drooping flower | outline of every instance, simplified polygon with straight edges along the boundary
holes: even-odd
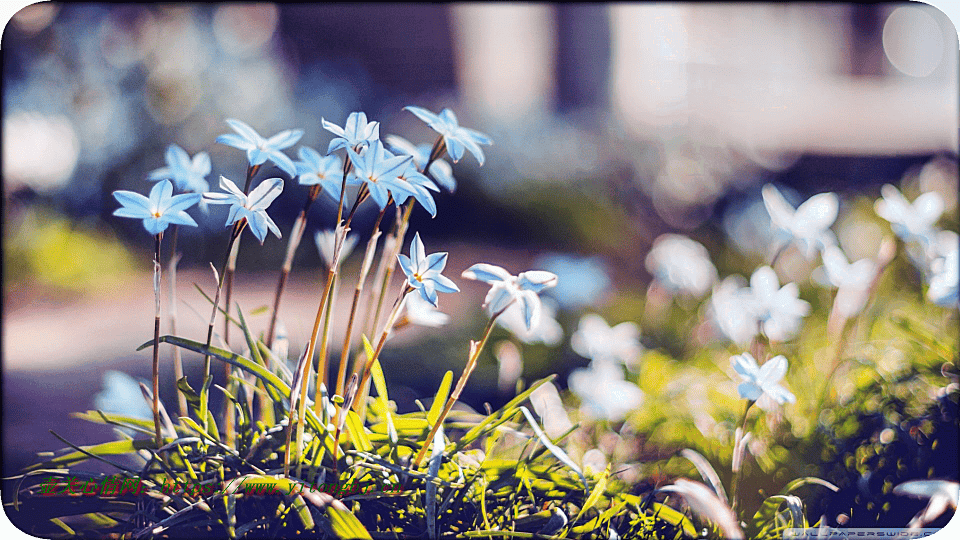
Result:
[[[835,308],[843,318],[847,318],[857,314],[862,310],[866,303],[870,286],[877,274],[878,269],[876,263],[869,259],[862,259],[850,264],[840,248],[836,246],[827,246],[822,254],[824,272],[829,284],[838,289],[835,301]]]
[[[419,196],[414,187],[400,177],[412,160],[411,156],[393,156],[386,151],[379,140],[374,140],[362,156],[358,155],[352,148],[347,148],[348,155],[354,166],[352,173],[348,178],[348,185],[360,185],[365,184],[373,200],[381,209],[385,208],[392,194],[395,201],[404,200],[409,196]]]
[[[332,265],[336,239],[336,233],[334,230],[316,231],[314,238],[320,255],[328,268]],[[359,238],[358,234],[349,234],[344,238],[340,253],[340,262],[344,260],[351,254],[358,242]]]
[[[527,271],[514,276],[501,267],[484,263],[476,263],[461,274],[465,278],[480,281],[493,285],[486,296],[483,305],[491,316],[501,313],[514,302],[520,305],[526,327],[531,330],[538,324],[542,307],[539,292],[556,284],[557,276],[551,272],[541,271]]]
[[[587,368],[579,368],[570,373],[568,383],[570,390],[580,398],[584,409],[588,416],[606,419],[614,423],[624,419],[629,412],[637,408],[643,403],[644,393],[633,383],[624,379],[622,368],[616,364],[608,362],[594,362]]]
[[[795,210],[784,198],[777,188],[771,184],[766,184],[762,190],[764,204],[770,216],[772,226],[777,237],[777,248],[781,247],[791,242],[795,243],[805,258],[810,259],[818,248],[822,250],[825,246],[836,244],[836,237],[829,228],[837,218],[839,203],[838,197],[833,193],[823,193],[813,196],[803,203]]]
[[[209,189],[209,184],[206,179],[212,169],[210,158],[206,152],[199,152],[191,159],[185,150],[175,144],[170,144],[167,149],[165,156],[166,166],[153,170],[148,176],[149,181],[157,181],[167,179],[172,180],[176,188],[183,192],[203,193]]]
[[[750,291],[755,303],[752,307],[756,309],[755,315],[764,334],[770,339],[776,341],[784,341],[793,337],[799,329],[802,319],[810,312],[810,305],[806,301],[799,299],[799,289],[795,283],[788,283],[781,288],[775,272],[770,266],[763,266],[753,273],[750,280]]]
[[[368,122],[365,112],[352,112],[348,117],[343,128],[336,125],[322,118],[322,127],[337,136],[329,144],[327,153],[328,155],[339,149],[346,148],[351,148],[358,152],[373,142],[379,140],[379,122]]]
[[[197,226],[197,222],[184,211],[200,201],[201,195],[194,193],[186,193],[173,196],[173,184],[168,180],[164,180],[154,185],[150,192],[149,198],[141,194],[130,191],[120,190],[113,192],[113,196],[123,206],[114,211],[113,215],[117,216],[143,220],[144,227],[152,235],[158,235],[166,229],[169,224]]]
[[[782,405],[788,402],[795,403],[795,396],[778,383],[785,376],[788,366],[787,360],[783,355],[779,355],[765,362],[763,366],[758,366],[756,361],[750,353],[745,352],[730,358],[731,365],[743,380],[738,386],[738,393],[741,398],[756,402],[763,410],[770,410],[774,408],[774,404]]]
[[[944,202],[940,194],[936,192],[925,193],[916,198],[913,203],[908,202],[897,188],[889,184],[880,187],[882,198],[876,201],[875,210],[878,215],[890,222],[893,232],[905,242],[918,241],[929,247],[935,240],[936,230],[934,226],[940,217],[944,209]]]
[[[213,192],[203,194],[204,199],[211,204],[227,204],[231,205],[226,222],[227,227],[245,218],[252,232],[261,244],[264,242],[268,229],[281,239],[281,231],[265,211],[273,201],[283,190],[283,181],[279,178],[271,178],[263,181],[248,195],[244,194],[234,182],[221,175],[220,180],[220,187],[228,193]]]
[[[581,317],[577,331],[571,337],[571,346],[576,353],[595,362],[607,362],[635,367],[643,349],[639,342],[640,328],[636,323],[628,321],[620,323],[612,327],[600,316],[596,314],[587,314]]]
[[[399,253],[398,257],[399,263],[407,278],[408,285],[418,291],[424,300],[438,308],[438,292],[450,293],[459,292],[457,285],[448,278],[441,274],[446,264],[447,258],[447,252],[440,252],[425,256],[424,246],[418,232],[410,243],[410,257]]]
[[[497,318],[497,324],[506,329],[522,342],[527,344],[542,343],[551,347],[558,345],[563,337],[563,328],[556,319],[557,305],[551,298],[541,299],[542,305],[539,321],[533,328],[527,328],[522,308],[518,303],[511,304],[501,316]]]
[[[673,293],[687,294],[700,299],[706,293],[717,279],[717,272],[709,257],[709,253],[703,245],[685,236],[676,234],[663,234],[656,239],[645,260],[646,268],[663,288]]]
[[[439,115],[420,107],[408,106],[403,109],[408,110],[422,120],[443,137],[447,152],[456,164],[463,156],[466,149],[474,155],[481,167],[486,159],[479,145],[489,145],[493,142],[487,135],[471,129],[460,127],[454,112],[446,107]]]
[[[386,137],[386,142],[394,153],[401,155],[407,155],[411,156],[416,167],[420,168],[424,166],[429,159],[432,148],[430,144],[415,145],[403,138],[395,135],[390,135]],[[438,184],[449,192],[454,192],[456,188],[456,179],[453,177],[452,168],[449,163],[441,159],[436,159],[430,166],[428,172],[429,176]]]
[[[236,133],[217,136],[216,142],[247,151],[248,163],[252,166],[260,165],[269,160],[273,162],[291,177],[296,175],[296,168],[293,161],[281,151],[294,145],[304,135],[301,129],[285,130],[267,139],[263,138],[251,127],[242,121],[234,119],[225,120]]]
[[[323,191],[335,201],[339,202],[343,176],[343,163],[341,158],[336,155],[321,156],[317,151],[303,145],[298,151],[299,161],[295,162],[296,174],[301,185],[321,185]]]
[[[955,234],[952,241],[940,242],[938,249],[942,255],[933,260],[930,265],[931,274],[927,294],[928,299],[938,305],[945,307],[958,307],[958,287],[960,287],[960,253]],[[951,235],[944,235],[949,239]]]

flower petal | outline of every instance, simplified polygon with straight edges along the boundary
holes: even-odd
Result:
[[[492,284],[498,282],[507,281],[513,276],[503,268],[493,265],[485,263],[478,263],[473,265],[461,274],[464,278]]]

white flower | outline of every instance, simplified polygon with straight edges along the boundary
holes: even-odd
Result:
[[[709,302],[708,310],[715,326],[727,339],[741,346],[747,346],[757,333],[759,328],[756,314],[755,301],[749,287],[743,287],[743,278],[739,276],[728,276],[715,289]]]
[[[337,234],[334,230],[316,231],[314,238],[319,253],[325,264],[329,267],[331,266],[334,252]],[[355,234],[349,234],[343,241],[338,262],[342,262],[351,254],[358,242],[359,236]]]
[[[897,188],[887,183],[881,189],[882,199],[878,199],[875,204],[875,210],[878,215],[890,222],[893,232],[905,242],[918,241],[928,246],[933,243],[936,232],[934,225],[940,217],[944,209],[944,202],[940,194],[936,192],[925,193],[916,198],[912,204],[908,202]]]
[[[952,242],[949,235],[943,235],[948,241],[938,243],[938,250],[942,255],[930,263],[931,276],[929,280],[930,285],[927,294],[928,299],[938,305],[946,307],[956,307],[958,303],[958,288],[960,280],[960,252],[958,248],[956,235],[952,235]]]
[[[839,203],[838,197],[832,193],[824,193],[816,195],[804,202],[795,210],[784,198],[776,187],[768,183],[762,189],[762,195],[765,206],[770,216],[773,229],[778,237],[780,245],[790,242],[795,243],[805,258],[810,259],[816,250],[836,243],[836,237],[829,228],[837,218]]]
[[[640,406],[644,398],[644,394],[634,383],[624,380],[622,368],[615,364],[608,362],[594,362],[587,368],[576,369],[569,375],[568,386],[581,400],[585,411],[589,416],[603,418],[613,422],[619,421],[625,418],[626,414]]]
[[[547,288],[552,287],[557,283],[557,276],[551,272],[541,271],[527,271],[514,276],[501,267],[484,263],[477,263],[461,273],[464,278],[481,281],[492,285],[484,301],[483,305],[491,316],[499,313],[515,302],[520,305],[526,327],[531,330],[538,325],[542,307],[538,293]]]
[[[611,328],[603,318],[595,314],[586,314],[580,320],[578,329],[571,337],[571,346],[576,353],[595,362],[603,362],[622,363],[628,366],[636,366],[643,349],[639,341],[640,329],[637,324],[629,321],[621,323]]]
[[[788,283],[781,288],[774,270],[768,266],[763,266],[753,273],[750,280],[750,290],[755,302],[752,307],[756,309],[755,315],[764,334],[773,341],[784,341],[793,337],[799,329],[802,318],[808,314],[811,306],[806,301],[800,300],[798,286],[794,283]]]
[[[556,387],[552,382],[547,382],[532,392],[529,399],[535,411],[540,417],[543,424],[544,432],[552,439],[557,439],[571,429],[573,425],[568,416]]]
[[[895,495],[907,496],[920,499],[927,499],[929,504],[915,516],[908,525],[908,529],[921,528],[932,522],[941,516],[949,509],[956,510],[958,501],[960,497],[960,484],[954,481],[933,479],[931,480],[911,480],[898,485],[892,490]]]
[[[533,328],[527,328],[524,318],[523,310],[519,304],[511,304],[501,316],[497,318],[497,323],[526,344],[543,343],[548,346],[553,347],[560,343],[563,338],[563,328],[555,318],[558,308],[556,302],[551,299],[545,298],[541,300],[541,310],[539,320]]]
[[[663,234],[656,239],[645,260],[646,268],[663,288],[671,292],[687,294],[700,298],[708,291],[717,278],[717,272],[709,257],[709,253],[703,245],[685,236],[676,234]]]
[[[765,410],[772,410],[774,403],[781,405],[787,402],[795,403],[795,396],[778,383],[786,374],[788,363],[785,357],[781,355],[774,357],[766,362],[760,367],[750,353],[745,352],[730,358],[731,365],[743,380],[738,386],[738,394],[742,398],[757,402],[758,406]]]
[[[410,324],[427,327],[439,327],[445,325],[450,319],[449,315],[440,311],[429,302],[418,295],[409,295],[406,300],[405,306],[406,312],[406,318]]]
[[[834,305],[839,315],[847,319],[859,313],[863,308],[868,298],[869,288],[877,274],[878,268],[876,263],[869,259],[862,259],[850,264],[840,248],[836,246],[829,246],[822,251],[823,267],[828,283],[838,289]]]
[[[220,187],[228,193],[213,192],[203,194],[204,200],[211,204],[227,204],[231,205],[225,226],[229,226],[245,218],[251,231],[262,244],[266,236],[268,229],[280,238],[281,234],[279,229],[266,212],[267,208],[282,191],[284,182],[279,178],[272,178],[264,180],[248,195],[244,194],[234,182],[221,175],[220,180]]]

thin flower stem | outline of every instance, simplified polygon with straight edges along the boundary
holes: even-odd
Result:
[[[390,238],[385,242],[385,246],[393,244],[393,249],[389,257],[385,259],[386,267],[378,294],[377,306],[373,316],[372,323],[367,327],[371,333],[378,325],[386,293],[397,263],[397,257],[400,252],[412,212],[414,203],[413,197],[407,201],[403,214],[396,222]],[[435,142],[427,162],[418,172],[429,176],[428,170],[431,164],[436,160],[442,157],[446,150],[444,139],[441,135]]]
[[[304,421],[303,414],[310,368],[312,364],[313,355],[316,350],[316,346],[325,309],[331,294],[332,286],[338,271],[340,253],[344,239],[354,216],[357,205],[355,204],[344,224],[341,234],[336,238],[332,264],[329,269],[311,335],[306,352],[306,357],[308,364],[307,371],[302,378],[299,393],[300,405],[299,414],[296,420],[299,424]],[[289,475],[289,444],[284,464],[284,474]],[[325,357],[326,338],[325,334],[321,348]],[[299,451],[302,441],[299,435],[296,442]],[[341,191],[341,204],[343,194]],[[292,388],[291,392],[297,390]]]
[[[153,348],[152,375],[152,384],[153,402],[152,406],[155,426],[155,441],[158,448],[162,447],[163,443],[160,426],[159,399],[159,345],[160,323],[160,281],[161,275],[160,254],[162,232],[155,236],[154,265],[154,274],[153,279],[155,298],[155,322]]]
[[[268,348],[272,347],[280,303],[288,277],[292,269],[293,260],[306,228],[306,219],[309,209],[318,196],[321,186],[317,185],[311,188],[307,201],[295,221],[288,240],[288,244],[278,283],[265,343]]]
[[[176,281],[177,269],[177,265],[180,257],[177,251],[178,232],[179,226],[174,224],[172,228],[171,252],[170,259],[168,263],[169,299],[168,312],[169,328],[170,334],[177,335]],[[173,346],[175,389],[179,380],[184,377],[183,370],[181,352],[179,347]],[[185,396],[178,391],[177,393],[180,416],[188,416],[188,411],[187,404]]]
[[[418,469],[433,439],[443,422],[462,392],[469,378],[476,366],[478,359],[490,336],[496,320],[506,309],[506,307],[489,318],[480,343],[471,342],[471,349],[468,361],[453,391],[450,395],[426,438],[413,463],[413,470]]]
[[[232,294],[233,275],[235,271],[239,248],[239,244],[232,246],[232,251],[228,251],[228,262],[225,267],[225,298],[226,312],[229,313]],[[249,165],[247,171],[246,179],[243,194],[249,194],[250,188],[254,177],[261,167],[261,165]],[[224,342],[229,348],[229,319],[225,316],[224,323],[224,331],[223,336]],[[228,374],[230,368],[226,368]]]
[[[736,514],[738,502],[740,484],[742,476],[742,464],[740,469],[734,472],[733,484],[731,494],[731,510]],[[746,432],[745,427],[749,412],[752,406],[756,402],[752,401],[748,401],[742,418],[740,424],[740,438],[744,437]],[[735,449],[738,445],[739,441],[735,441]]]
[[[405,296],[415,289],[408,284],[405,284],[396,301],[393,309],[385,324],[376,348],[373,355],[367,359],[364,365],[357,392],[361,397],[366,395],[365,388],[369,381],[373,364],[378,358],[383,348],[398,314],[404,302]],[[365,399],[359,399],[354,402],[354,410],[359,413],[359,409],[364,403]]]
[[[869,306],[865,305],[856,318],[847,318],[843,320],[836,349],[831,367],[824,381],[817,404],[816,411],[823,410],[833,378],[843,362],[843,355],[855,321],[860,321]],[[893,238],[887,237],[881,243],[876,260],[877,272],[869,286],[867,294],[868,299],[872,299],[876,291],[883,273],[895,256],[897,249],[897,243]],[[831,311],[828,321],[832,320],[836,317],[834,313],[835,306]]]
[[[217,288],[214,299],[206,340],[206,347],[209,348],[212,342],[212,336],[224,281],[224,272],[222,271],[217,275],[218,281]],[[234,245],[243,229],[246,224],[246,220],[243,220],[232,228],[230,239],[227,246],[227,252],[223,264],[224,270],[227,265]],[[210,355],[204,355],[204,380],[210,376]]]
[[[349,360],[353,329],[360,299],[363,292],[365,281],[370,268],[380,234],[379,226],[388,206],[383,206],[375,222],[369,239],[361,269],[355,289],[342,349],[336,388],[336,393],[341,394],[345,383],[347,367]]]
[[[331,330],[334,311],[333,309],[338,295],[340,281],[337,274],[334,274],[334,282],[327,303],[324,321],[323,332],[324,336],[321,340],[321,349],[318,354],[315,390],[315,396],[314,411],[318,418],[322,418],[323,408],[321,403],[319,390],[321,384],[326,384],[327,361],[327,353],[325,346],[329,339],[329,335]]]

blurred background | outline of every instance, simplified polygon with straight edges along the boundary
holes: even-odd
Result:
[[[91,409],[107,369],[149,379],[149,353],[133,350],[152,336],[151,242],[139,221],[114,218],[114,189],[148,192],[147,173],[162,166],[167,145],[211,153],[213,186],[219,175],[241,180],[247,165],[242,151],[213,143],[231,117],[243,120],[266,137],[285,129],[304,129],[301,143],[324,152],[332,135],[320,129],[321,117],[340,125],[353,110],[381,122],[381,135],[398,134],[416,143],[432,143],[435,134],[402,107],[453,108],[463,125],[489,134],[494,142],[481,169],[470,155],[454,166],[457,193],[438,195],[438,217],[415,211],[410,231],[420,231],[429,251],[450,251],[449,272],[464,294],[441,296],[441,309],[453,317],[447,329],[412,329],[396,336],[398,347],[383,356],[392,396],[405,412],[416,398],[432,394],[447,367],[459,374],[469,337],[476,337],[484,322],[479,307],[486,289],[457,279],[464,268],[481,261],[502,265],[514,273],[538,266],[560,273],[556,318],[570,332],[581,312],[596,310],[641,322],[644,346],[676,351],[682,342],[667,325],[643,319],[648,274],[643,261],[655,237],[666,232],[686,233],[708,247],[722,276],[763,260],[768,242],[759,186],[774,181],[795,204],[820,191],[837,191],[852,208],[860,193],[876,199],[880,184],[908,182],[915,191],[941,191],[951,211],[957,201],[958,49],[956,29],[940,11],[921,4],[732,4],[518,5],[72,4],[38,3],[19,11],[3,33],[3,417],[5,477],[34,461],[36,452],[61,447],[48,428],[79,445],[106,440],[110,430],[67,417],[70,412]],[[208,307],[192,284],[211,290],[208,262],[221,262],[226,240],[222,207],[190,212],[201,226],[180,231],[179,321],[182,335],[201,336]],[[310,331],[322,272],[311,234],[333,225],[333,202],[313,206],[281,314],[297,351]],[[269,237],[262,248],[247,234],[240,251],[236,298],[247,311],[270,303],[286,241]],[[571,352],[566,340],[524,347],[524,379],[567,372],[588,362]],[[841,243],[856,258],[875,254],[882,234],[868,204],[869,218],[836,224]],[[308,192],[270,164],[259,177],[283,176],[287,187],[269,212],[286,236]],[[488,352],[464,396],[474,407],[500,403],[497,362]],[[365,239],[374,217],[368,206],[353,226]],[[164,361],[161,396],[173,396],[172,367]],[[188,374],[195,374],[200,359],[187,356]],[[413,343],[432,354],[412,356]],[[251,320],[259,328],[267,323],[263,313]]]

